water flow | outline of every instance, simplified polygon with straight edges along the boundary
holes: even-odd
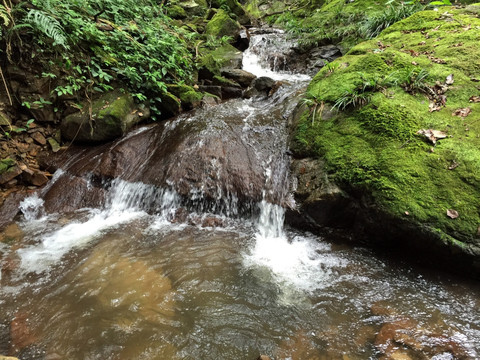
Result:
[[[188,202],[173,191],[147,184],[117,179],[103,184],[107,194],[104,206],[97,209],[82,209],[69,214],[44,216],[41,195],[27,198],[21,205],[25,220],[19,224],[23,233],[12,246],[0,242],[0,351],[27,359],[29,351],[38,351],[30,358],[53,359],[255,359],[262,353],[276,359],[427,359],[477,359],[480,352],[480,289],[476,284],[424,275],[377,257],[363,249],[333,245],[314,235],[283,228],[285,204],[290,202],[287,194],[289,158],[286,154],[285,116],[292,108],[294,89],[282,89],[267,100],[233,100],[214,108],[200,110],[186,121],[198,122],[200,115],[210,120],[205,131],[217,131],[223,135],[228,128],[240,132],[244,146],[254,148],[265,179],[263,198],[257,206],[255,222],[238,218],[240,204],[235,197],[223,204],[228,193],[219,188],[216,194],[220,203],[214,206],[203,204],[205,192],[200,188],[190,193],[193,208],[233,215],[231,227],[217,227],[209,214],[197,214],[207,217],[205,224],[180,216]],[[217,178],[223,171],[222,164],[213,161],[210,168]],[[261,75],[269,72],[259,64],[271,64],[263,60],[256,60]],[[252,43],[269,44],[268,34],[263,41],[255,35]],[[165,127],[181,126],[183,120],[179,118]],[[294,80],[294,87],[303,84]]]
[[[173,216],[178,205],[178,197],[176,193],[170,190],[159,189],[153,186],[140,183],[131,183],[117,179],[112,182],[104,209],[85,209],[86,215],[86,220],[74,221],[52,232],[48,232],[42,236],[39,242],[18,250],[18,254],[20,258],[20,265],[24,272],[30,272],[41,273],[46,271],[53,265],[59,262],[63,256],[73,249],[79,249],[100,238],[102,234],[107,230],[143,217],[147,215],[146,210],[155,213],[161,221],[168,221]],[[37,214],[43,201],[35,194],[23,201],[21,207],[27,222],[37,218]]]
[[[243,66],[244,70],[248,71],[258,76],[266,76],[275,80],[298,81],[309,81],[310,77],[305,74],[295,74],[289,71],[288,60],[286,55],[296,42],[289,40],[286,34],[281,30],[272,29],[270,33],[266,34],[262,33],[256,35],[253,30],[250,37],[250,47],[245,51],[243,59]]]

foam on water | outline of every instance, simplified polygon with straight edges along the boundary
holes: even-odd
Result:
[[[269,77],[275,80],[298,81],[310,81],[310,76],[303,74],[294,74],[287,71],[282,71],[281,67],[288,64],[282,63],[286,60],[273,56],[272,55],[272,47],[278,48],[279,46],[284,50],[286,50],[294,44],[288,41],[285,36],[280,30],[275,34],[269,34],[252,35],[250,38],[250,47],[244,52],[243,61],[243,69],[259,77],[264,76]],[[280,50],[279,53],[284,52]]]
[[[88,219],[83,222],[73,222],[53,232],[47,234],[42,237],[39,243],[17,250],[21,261],[20,266],[24,272],[32,272],[41,273],[49,269],[53,265],[61,261],[62,257],[71,250],[81,248],[98,238],[103,232],[147,215],[144,209],[153,210],[160,219],[165,219],[173,213],[177,205],[177,195],[172,191],[158,188],[141,183],[131,183],[117,179],[112,184],[106,204],[106,208],[102,210],[96,209],[88,209]],[[44,203],[34,196],[25,201],[24,207],[28,209],[30,204]],[[27,221],[36,218],[29,215],[31,212],[25,211]]]
[[[253,247],[244,255],[244,262],[247,267],[256,270],[258,275],[264,280],[271,278],[282,287],[283,295],[288,296],[297,291],[309,293],[330,285],[335,274],[335,269],[346,265],[346,260],[333,256],[328,244],[319,242],[318,238],[288,234],[283,231],[284,209],[277,205],[263,201],[260,205],[261,214],[257,225],[258,229]]]

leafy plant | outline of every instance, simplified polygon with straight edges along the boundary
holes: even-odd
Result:
[[[26,20],[31,23],[32,27],[33,28],[41,32],[53,40],[53,45],[60,45],[64,47],[64,48],[68,48],[67,41],[67,37],[64,30],[59,21],[49,14],[41,10],[31,9],[27,15]]]
[[[336,109],[344,110],[347,108],[352,107],[354,108],[363,106],[369,103],[371,97],[371,93],[364,92],[360,90],[354,89],[356,90],[348,90],[343,93],[342,96],[337,99],[334,104],[333,109],[338,108]]]

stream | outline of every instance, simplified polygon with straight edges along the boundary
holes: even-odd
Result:
[[[250,48],[244,53],[244,69],[258,75],[285,82],[276,93],[267,98],[237,99],[182,115],[163,124],[138,128],[115,145],[149,134],[159,141],[179,129],[208,120],[190,144],[192,152],[206,142],[203,134],[237,135],[249,155],[250,168],[258,168],[262,186],[260,199],[247,201],[231,188],[209,183],[183,192],[172,185],[166,170],[164,186],[138,179],[150,165],[133,164],[119,176],[102,183],[103,199],[86,206],[78,200],[72,202],[84,205],[67,212],[49,212],[47,204],[49,193],[57,186],[83,200],[98,181],[95,177],[85,178],[85,190],[69,187],[72,174],[81,161],[92,161],[104,155],[87,156],[81,152],[57,172],[46,188],[24,200],[21,205],[23,215],[10,227],[15,229],[15,241],[0,244],[0,354],[16,356],[22,359],[102,359],[255,359],[263,353],[274,359],[344,359],[477,359],[480,355],[480,287],[478,283],[413,267],[393,258],[382,257],[365,248],[335,243],[328,238],[284,227],[285,205],[293,202],[289,193],[289,164],[286,123],[310,77],[276,70],[277,62],[268,56],[275,47],[279,52],[291,45],[280,31],[268,34],[252,34]],[[226,178],[236,183],[235,176],[225,176],[226,163],[210,155],[208,162],[209,181]]]

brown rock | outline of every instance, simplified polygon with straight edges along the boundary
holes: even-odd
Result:
[[[10,325],[10,333],[12,352],[16,353],[20,351],[30,345],[34,344],[38,339],[31,328],[29,317],[29,313],[20,312],[16,314],[14,319]]]
[[[16,223],[12,223],[6,227],[0,235],[0,242],[12,242],[10,241],[21,239],[23,236],[23,232]]]
[[[48,182],[48,178],[45,173],[37,170],[35,171],[28,169],[28,170],[23,172],[22,176],[25,182],[32,185],[37,186],[41,186],[47,183]]]
[[[45,139],[45,135],[44,137],[40,132],[35,132],[31,135],[30,135],[32,138],[34,140],[39,144],[43,146],[44,145],[47,143],[47,139]]]
[[[271,358],[269,356],[265,355],[261,355],[256,359],[259,360],[271,360]]]
[[[21,168],[17,165],[16,165],[3,172],[0,176],[0,184],[4,184],[15,178],[17,176],[21,174],[22,172]]]

